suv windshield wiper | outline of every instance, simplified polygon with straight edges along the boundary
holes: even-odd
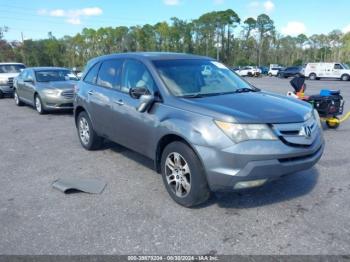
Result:
[[[181,96],[179,97],[183,98],[200,98],[210,96],[215,96],[231,94],[247,92],[257,92],[261,90],[257,88],[240,88],[234,91],[229,92],[225,92],[207,93],[199,93],[189,94]]]
[[[199,93],[194,93],[196,94],[191,94],[180,96],[182,98],[198,98],[203,97],[203,94]]]
[[[260,91],[260,89],[244,88],[240,88],[236,90],[235,89],[234,93],[238,93],[251,92],[256,92]]]

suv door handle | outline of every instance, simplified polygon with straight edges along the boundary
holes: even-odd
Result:
[[[88,93],[89,95],[93,95],[95,93],[93,92],[95,91],[92,90],[88,91]]]
[[[116,101],[115,99],[114,102],[114,103],[120,106],[124,105],[124,103],[121,99]]]

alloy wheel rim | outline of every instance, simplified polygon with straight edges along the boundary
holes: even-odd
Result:
[[[37,111],[40,113],[42,110],[42,108],[40,100],[38,97],[36,97],[35,102]]]
[[[90,133],[89,126],[87,120],[83,117],[82,117],[79,122],[79,132],[80,138],[84,145],[87,145],[89,142],[90,137]]]
[[[165,170],[166,180],[170,188],[175,195],[182,198],[187,196],[191,189],[191,174],[189,166],[187,162],[184,157],[180,154],[176,152],[172,152],[167,156],[165,164]]]
[[[16,91],[14,94],[15,103],[18,104],[19,104],[19,101],[18,96]]]

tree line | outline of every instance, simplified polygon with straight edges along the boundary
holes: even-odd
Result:
[[[215,11],[204,14],[197,19],[189,21],[174,17],[168,22],[159,22],[153,25],[148,24],[133,26],[102,27],[98,29],[84,28],[81,33],[71,36],[65,36],[57,39],[50,31],[46,39],[7,42],[4,37],[9,27],[0,27],[0,61],[15,61],[22,62],[29,66],[50,66],[83,67],[90,58],[106,54],[123,52],[146,51],[184,52],[214,57],[231,66],[252,65],[267,65],[271,63],[285,65],[301,65],[307,62],[329,61],[350,62],[350,33],[343,34],[340,30],[335,30],[327,34],[315,34],[308,37],[303,33],[295,37],[282,35],[276,29],[273,20],[266,14],[259,15],[256,19],[251,17],[242,21],[235,11],[230,9],[222,11]]]

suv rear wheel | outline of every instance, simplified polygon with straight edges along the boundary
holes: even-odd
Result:
[[[162,154],[161,163],[161,170],[164,184],[168,192],[174,201],[183,206],[190,207],[204,203],[210,196],[210,192],[202,165],[195,152],[187,145],[185,143],[176,141],[166,146]]]
[[[83,112],[82,112],[78,115],[77,122],[77,130],[80,142],[83,147],[88,150],[95,150],[100,148],[102,144],[102,138],[98,136],[96,132],[94,131],[92,126],[91,121],[88,115],[84,110]]]

